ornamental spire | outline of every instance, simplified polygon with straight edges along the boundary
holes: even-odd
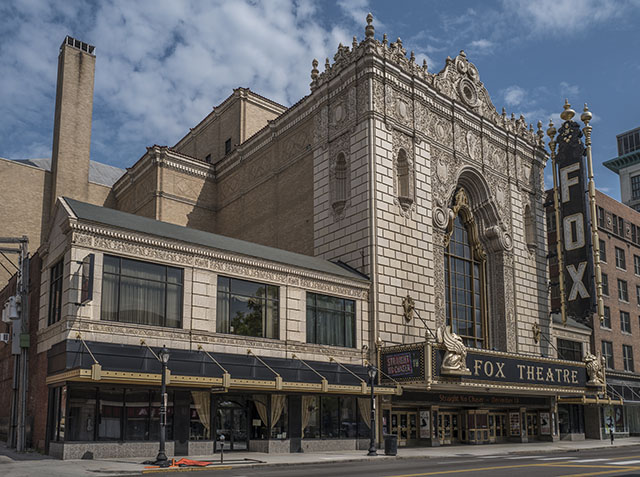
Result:
[[[367,25],[365,28],[365,37],[368,39],[373,39],[375,31],[373,25],[372,26],[373,17],[371,13],[368,13],[367,18],[366,16]]]

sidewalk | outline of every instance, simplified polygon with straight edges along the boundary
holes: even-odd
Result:
[[[0,474],[4,477],[25,477],[29,476],[68,477],[105,474],[112,476],[141,475],[146,467],[140,462],[153,459],[151,455],[148,459],[142,458],[90,460],[58,460],[35,453],[18,454],[0,442]],[[400,448],[396,457],[380,455],[375,459],[439,458],[457,456],[474,456],[577,451],[587,451],[591,449],[640,445],[640,437],[617,439],[612,446],[607,440],[563,441],[554,443],[548,442],[539,442],[524,444],[498,444],[477,446],[465,445],[430,448]],[[242,466],[291,465],[368,460],[373,457],[366,457],[366,451],[346,451],[338,452],[287,454],[267,454],[251,452],[241,452],[225,453],[224,465]],[[212,456],[189,456],[190,459],[219,462],[220,454]],[[246,459],[248,463],[240,463]]]

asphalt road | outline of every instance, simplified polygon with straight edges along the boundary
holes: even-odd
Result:
[[[520,477],[531,476],[541,477],[580,476],[640,476],[640,446],[633,446],[620,448],[530,455],[521,454],[476,456],[464,454],[464,447],[451,448],[452,456],[445,458],[393,459],[376,460],[375,456],[366,461],[288,466],[271,466],[198,469],[195,475],[199,477],[211,476],[216,477],[383,477],[462,476]],[[152,472],[145,475],[156,476],[168,474]]]

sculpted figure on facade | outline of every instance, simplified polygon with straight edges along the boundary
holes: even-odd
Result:
[[[584,358],[584,360],[589,380],[588,379],[587,385],[592,386],[605,386],[606,383],[604,371],[604,358],[600,358],[600,359],[591,353],[587,353]]]
[[[467,350],[462,340],[457,334],[452,332],[450,325],[442,325],[437,330],[437,339],[438,343],[444,345],[445,351],[441,366],[441,374],[458,375],[470,375],[471,373],[466,363]]]

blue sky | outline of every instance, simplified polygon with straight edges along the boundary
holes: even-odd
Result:
[[[431,73],[442,69],[445,59],[464,49],[470,61],[476,65],[498,111],[525,115],[528,123],[558,118],[565,96],[578,112],[586,101],[594,114],[593,141],[597,188],[619,199],[618,177],[600,164],[616,155],[615,134],[640,126],[640,0],[620,0],[388,1],[342,0],[321,2],[308,0],[229,1],[74,1],[18,0],[0,2],[0,158],[50,157],[58,48],[67,33],[96,46],[97,57],[91,159],[121,167],[131,166],[151,144],[172,145],[237,87],[242,85],[288,106],[307,94],[312,58],[332,57],[339,42],[350,44],[353,36],[363,39],[366,13],[372,11],[378,39],[386,32],[391,42],[400,36],[407,50],[414,50],[419,63],[426,57]]]

